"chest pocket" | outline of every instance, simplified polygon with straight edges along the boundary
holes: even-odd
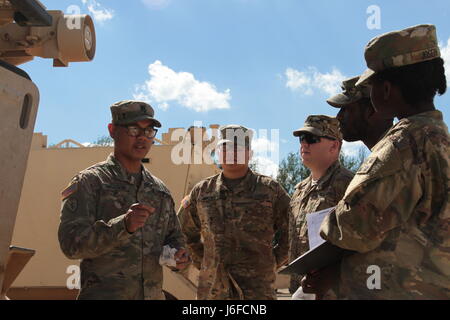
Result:
[[[107,222],[111,219],[126,213],[128,209],[133,202],[130,196],[130,190],[125,185],[117,183],[118,184],[103,184],[100,190],[100,194],[97,211],[97,219]]]
[[[236,211],[239,212],[239,221],[241,228],[257,237],[262,237],[266,234],[273,234],[273,215],[274,205],[272,199],[268,198],[267,194],[255,194],[250,198],[244,199],[240,202],[235,201],[233,205]]]
[[[223,205],[222,200],[218,194],[213,194],[211,195],[206,195],[197,200],[197,210],[203,230],[207,233],[220,234],[224,234],[225,231],[224,226],[224,219],[223,214],[225,208],[220,207]]]
[[[149,217],[144,228],[144,234],[145,244],[149,249],[151,254],[159,255],[164,244],[167,234],[168,223],[170,218],[170,212],[169,201],[171,201],[166,193],[158,190],[152,189],[148,195],[147,194],[148,199],[138,199],[141,201],[155,208],[155,212]]]
[[[307,234],[307,228],[306,217],[306,213],[299,213],[295,218],[295,227],[296,235],[299,237],[305,237]]]

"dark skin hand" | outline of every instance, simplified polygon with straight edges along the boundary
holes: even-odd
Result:
[[[154,213],[155,209],[151,207],[147,206],[143,204],[133,204],[129,209],[125,217],[126,228],[129,233],[133,233],[144,226],[146,221],[150,215]]]
[[[340,270],[340,263],[338,263],[319,270],[315,270],[308,274],[302,279],[301,284],[304,293],[317,294],[317,300],[321,300],[324,294],[328,291],[335,285],[336,285],[339,278]]]
[[[127,231],[131,233],[135,232],[144,226],[148,218],[154,213],[155,209],[146,205],[137,203],[132,205],[128,211],[125,218],[125,222]],[[188,253],[184,248],[180,248],[175,254],[174,257],[177,263],[176,268],[180,270],[184,269],[192,262]]]
[[[191,261],[190,257],[188,253],[184,248],[180,248],[175,254],[174,256],[177,264],[176,267],[179,270],[185,269],[191,262]]]

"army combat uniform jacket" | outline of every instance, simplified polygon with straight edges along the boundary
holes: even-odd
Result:
[[[142,183],[137,187],[133,177],[127,173],[114,156],[110,155],[106,162],[99,163],[79,173],[63,193],[61,220],[58,233],[61,249],[69,259],[81,259],[81,290],[78,299],[164,299],[162,288],[162,267],[158,264],[163,245],[179,248],[184,246],[184,241],[174,209],[174,204],[170,193],[163,183],[143,167],[142,172]],[[155,208],[155,212],[149,217],[144,227],[131,234],[126,231],[124,217],[130,206],[136,203],[141,203]]]
[[[289,196],[279,184],[271,178],[249,171],[246,177],[233,190],[229,190],[224,183],[223,173],[203,180],[195,186],[179,211],[179,219],[195,264],[200,268],[199,282],[197,299],[215,299],[219,300],[232,299],[276,299],[275,282],[277,268],[287,262],[288,246]],[[274,248],[274,237],[276,233],[278,237]]]
[[[297,185],[290,204],[291,208],[290,235],[289,233],[290,242],[289,262],[291,262],[309,250],[308,233],[308,229],[306,219],[307,214],[333,207],[343,198],[346,189],[355,174],[342,166],[338,160],[330,166],[324,176],[320,178],[317,184],[313,184],[311,175]],[[302,276],[293,275],[291,278],[290,292],[293,293],[299,288]]]
[[[439,111],[430,111],[402,119],[388,131],[373,149],[373,153],[361,167],[350,184],[343,199],[332,214],[322,224],[321,235],[337,246],[358,252],[344,259],[341,265],[341,283],[347,297],[355,299],[450,299],[450,207],[449,203],[450,153],[450,139],[448,130]]]

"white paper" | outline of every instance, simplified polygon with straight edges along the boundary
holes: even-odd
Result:
[[[325,240],[320,237],[320,228],[323,221],[325,217],[329,215],[336,207],[332,207],[327,209],[307,214],[306,213],[308,232],[309,248],[311,250],[316,247],[325,242]]]

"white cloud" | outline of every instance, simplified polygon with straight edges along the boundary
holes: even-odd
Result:
[[[278,152],[278,144],[265,138],[256,138],[258,139],[253,139],[252,144],[252,149],[254,153],[267,153]]]
[[[342,152],[346,155],[352,157],[358,157],[359,153],[361,148],[364,148],[366,152],[367,155],[370,154],[370,150],[366,147],[362,141],[350,142],[344,141],[343,144],[342,148]]]
[[[447,83],[450,84],[450,38],[449,38],[446,45],[444,44],[440,44],[441,54],[441,55],[445,62],[445,67],[446,73]]]
[[[259,173],[275,178],[277,177],[279,165],[269,158],[260,156],[254,156],[252,160],[252,162],[256,163],[256,171]]]
[[[279,146],[278,135],[273,135],[272,133],[272,138],[276,140],[270,140],[263,135],[258,138],[254,138],[252,142],[252,146],[253,156],[252,162],[256,164],[256,171],[262,174],[270,176],[275,178],[277,176],[279,165],[278,166],[279,158]]]
[[[176,102],[185,107],[193,110],[197,112],[204,112],[216,109],[229,109],[231,97],[229,88],[222,92],[218,92],[216,88],[213,84],[206,82],[202,82],[196,79],[193,74],[186,72],[177,72],[164,65],[160,61],[156,61],[149,65],[150,80],[146,81],[144,85],[138,86],[133,98],[146,101],[151,103],[155,102],[160,109],[167,110],[169,107],[169,102]]]
[[[337,68],[333,68],[331,72],[327,73],[321,73],[314,67],[308,67],[305,71],[301,71],[290,68],[287,68],[285,72],[286,80],[286,86],[293,91],[299,91],[306,95],[312,95],[318,90],[331,95],[337,94],[341,90],[340,87],[341,83],[346,77]]]
[[[166,7],[170,4],[171,0],[141,0],[147,7],[153,10],[157,10],[162,9]]]
[[[92,15],[95,21],[102,23],[106,21],[111,20],[114,16],[114,12],[112,9],[108,9],[101,5],[98,1],[94,0],[82,0],[82,3],[86,6],[87,6],[88,10]]]

